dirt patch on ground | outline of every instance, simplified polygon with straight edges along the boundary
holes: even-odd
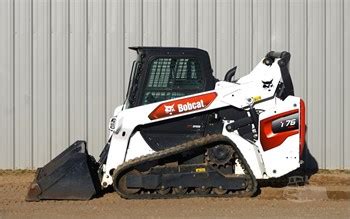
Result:
[[[101,217],[114,218],[118,216],[134,218],[137,217],[150,217],[154,218],[165,217],[197,217],[214,218],[221,217],[225,218],[240,217],[248,218],[255,217],[273,217],[277,218],[286,217],[310,217],[333,218],[348,218],[350,214],[350,199],[346,195],[350,194],[350,174],[346,172],[322,172],[311,177],[308,185],[301,187],[287,187],[279,188],[265,187],[261,189],[261,194],[253,198],[195,198],[164,200],[124,200],[114,193],[109,193],[99,198],[88,201],[51,201],[33,202],[29,203],[24,201],[28,186],[34,176],[34,171],[0,171],[0,218],[24,217],[29,218],[44,218],[55,217],[74,218],[81,217],[90,218]],[[338,193],[343,193],[344,196],[339,195],[331,196]]]

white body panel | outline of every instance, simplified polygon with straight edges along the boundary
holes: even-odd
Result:
[[[278,177],[284,175],[288,173],[292,170],[296,169],[300,166],[299,151],[299,140],[300,136],[298,133],[287,138],[282,144],[275,148],[265,151],[262,148],[260,141],[260,137],[256,144],[260,149],[263,160],[264,160],[265,170],[268,177]],[[273,107],[260,114],[259,119],[260,121],[264,119],[272,116],[278,114],[295,109],[299,109],[300,105],[300,98],[292,96],[288,96],[284,101],[278,100],[271,100],[277,104],[269,104]]]
[[[110,147],[102,181],[104,187],[111,185],[113,181],[111,175],[112,171],[124,162],[131,159],[154,152],[143,139],[139,132],[134,133],[135,128],[138,126],[187,115],[209,110],[226,107],[231,105],[238,108],[245,108],[255,103],[253,97],[258,97],[263,101],[253,105],[257,109],[266,110],[260,116],[260,120],[270,115],[276,110],[285,110],[278,105],[284,102],[273,97],[277,86],[281,79],[281,74],[276,60],[271,66],[267,66],[261,62],[256,66],[250,74],[241,78],[235,83],[221,81],[216,83],[215,91],[217,95],[213,102],[206,108],[158,119],[152,120],[148,117],[160,104],[168,102],[169,100],[122,110],[122,107],[118,107],[115,112],[114,123],[110,128],[113,134],[111,140]],[[264,152],[258,140],[255,144],[244,139],[235,132],[227,132],[224,127],[222,134],[231,139],[237,146],[245,158],[257,179],[281,176],[299,167],[299,156],[295,156],[299,153],[299,135],[288,138],[280,147]],[[262,81],[272,81],[272,86],[268,88],[263,88]],[[214,91],[207,91],[199,94],[173,99],[171,101],[213,92]],[[288,157],[298,157],[295,159],[285,159],[286,155]],[[296,97],[292,97],[293,102],[298,102]]]
[[[128,149],[127,148],[126,160],[128,160],[132,159],[136,157],[139,157],[143,155],[152,153],[154,152],[145,141],[141,135],[140,132],[136,132],[131,138]]]
[[[264,175],[265,169],[263,161],[259,152],[259,148],[255,145],[246,140],[240,136],[235,132],[227,132],[226,129],[223,129],[223,135],[227,136],[228,137],[235,143],[242,154],[246,160],[255,176],[258,180],[264,178]]]

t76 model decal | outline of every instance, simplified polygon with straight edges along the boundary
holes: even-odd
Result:
[[[200,95],[190,97],[176,100],[166,102],[159,105],[152,112],[148,117],[152,120],[166,117],[184,113],[192,111],[200,110],[206,108],[213,102],[217,95],[217,93],[215,92],[210,92],[212,93],[208,93]]]

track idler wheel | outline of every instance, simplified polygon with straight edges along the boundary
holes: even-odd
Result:
[[[227,190],[226,189],[218,188],[213,188],[212,190],[215,194],[219,195],[223,195],[227,193]]]
[[[171,190],[171,188],[162,188],[158,190],[157,189],[157,193],[161,195],[165,195],[169,193]]]
[[[138,171],[134,169],[129,172],[125,174],[117,181],[113,175],[113,180],[114,188],[120,191],[121,193],[126,194],[134,194],[140,191],[140,188],[128,188],[126,184],[126,179],[128,175],[138,175],[142,174]]]
[[[209,162],[215,165],[222,166],[226,164],[231,160],[234,153],[234,151],[231,146],[227,145],[218,145],[209,149],[208,150],[208,156]]]
[[[201,187],[195,188],[196,193],[198,193],[200,195],[205,195],[210,193],[211,188],[208,188],[203,186]]]
[[[174,187],[173,189],[174,193],[179,195],[183,195],[187,192],[188,188],[185,188],[181,186],[177,187]]]

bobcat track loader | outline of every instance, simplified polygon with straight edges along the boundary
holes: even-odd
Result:
[[[139,54],[133,64],[128,90],[124,104],[116,108],[109,124],[110,136],[108,141],[101,153],[98,161],[88,154],[86,142],[78,140],[45,166],[38,169],[34,180],[30,185],[26,200],[33,201],[48,199],[90,199],[99,195],[108,188],[112,187],[121,197],[129,199],[143,199],[201,196],[238,197],[253,196],[257,190],[257,179],[267,179],[281,177],[300,167],[305,135],[305,106],[302,99],[294,96],[293,86],[288,68],[290,57],[288,52],[269,52],[249,74],[238,79],[234,79],[236,68],[229,70],[223,81],[219,81],[213,76],[208,52],[194,48],[132,47]]]

